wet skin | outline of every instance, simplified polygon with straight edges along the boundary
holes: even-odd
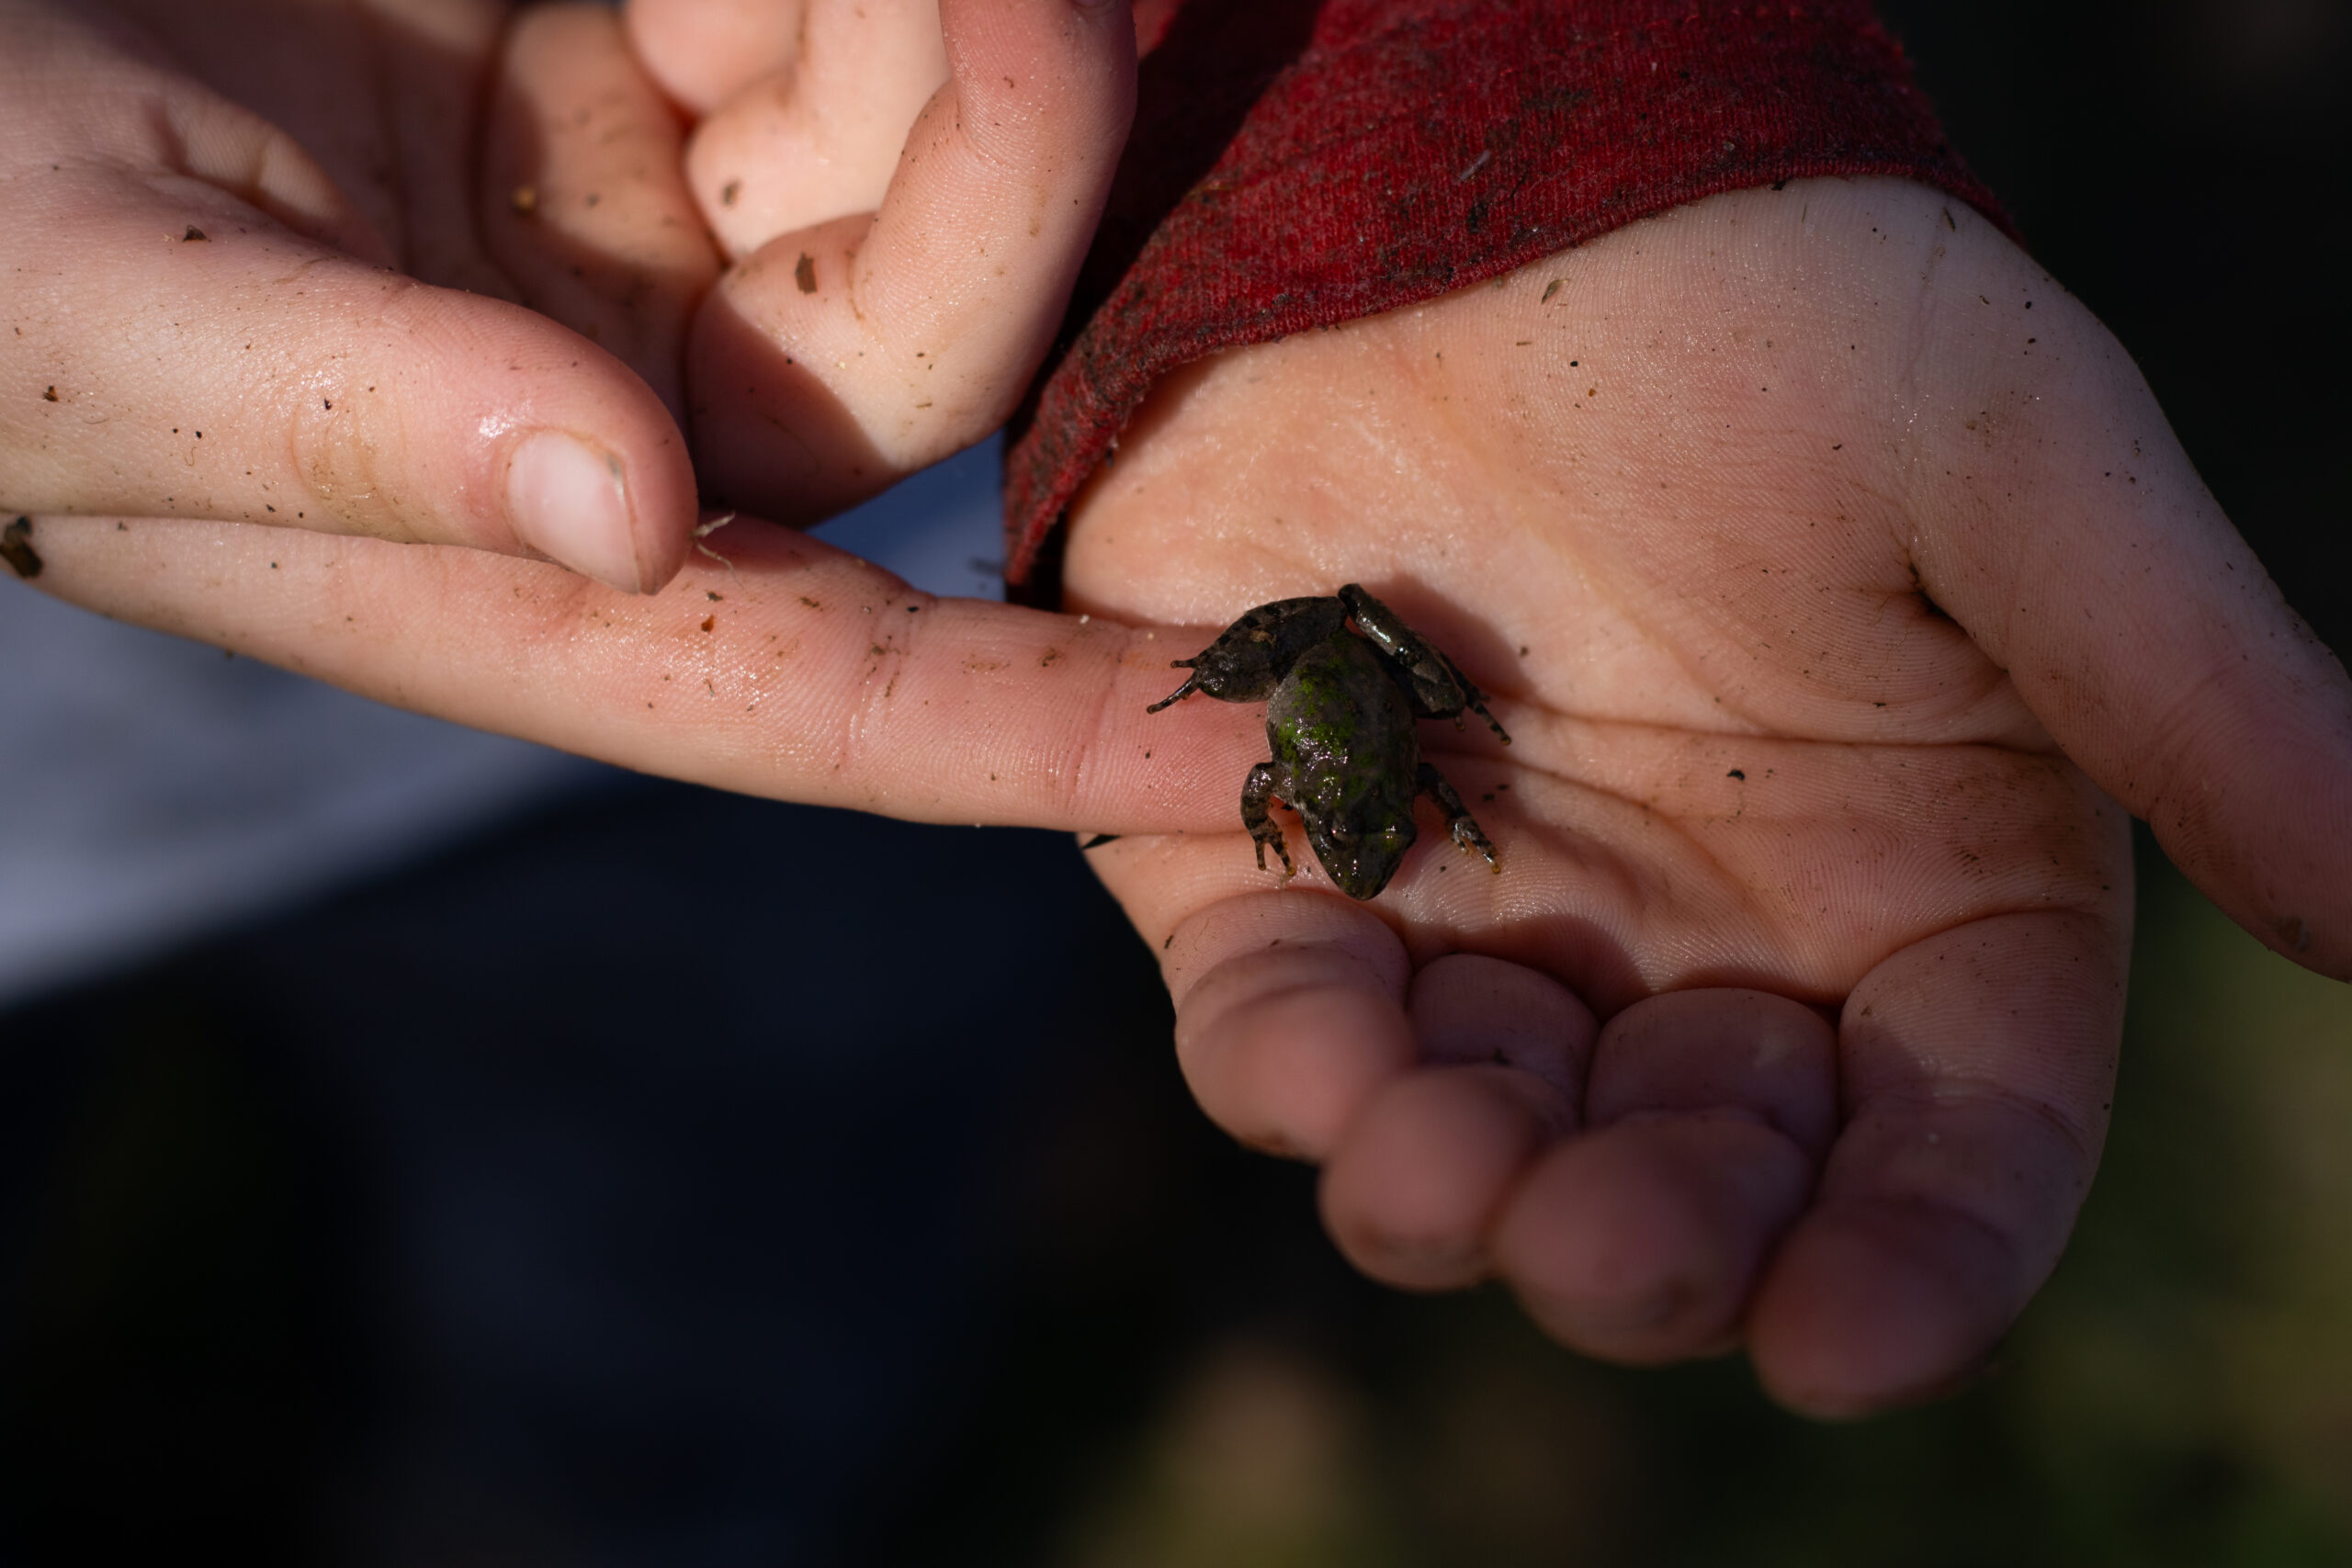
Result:
[[[1269,847],[1282,862],[1285,879],[1295,873],[1282,828],[1270,816],[1268,805],[1278,800],[1298,811],[1318,861],[1340,889],[1360,901],[1375,897],[1386,886],[1417,837],[1414,799],[1426,793],[1445,814],[1453,840],[1499,871],[1496,852],[1454,789],[1420,755],[1416,719],[1480,714],[1506,745],[1510,739],[1485,706],[1484,695],[1445,656],[1359,585],[1346,584],[1337,596],[1277,601],[1250,610],[1197,657],[1172,662],[1193,672],[1176,692],[1147,710],[1154,713],[1197,691],[1227,702],[1266,701],[1271,759],[1253,767],[1244,784],[1240,808],[1262,869]]]

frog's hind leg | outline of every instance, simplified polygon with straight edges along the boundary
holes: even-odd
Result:
[[[1265,851],[1271,847],[1281,861],[1285,883],[1295,874],[1282,825],[1273,819],[1268,809],[1269,803],[1288,790],[1287,772],[1272,760],[1255,765],[1246,779],[1241,798],[1241,819],[1255,842],[1258,866],[1265,869]]]
[[[1445,815],[1451,838],[1463,850],[1481,854],[1494,873],[1500,873],[1497,850],[1473,818],[1463,798],[1434,766],[1424,761],[1418,767],[1417,782],[1419,792],[1430,796]]]
[[[1459,729],[1464,710],[1476,712],[1506,746],[1511,739],[1487,709],[1484,694],[1442,651],[1407,625],[1394,611],[1356,583],[1341,587],[1339,597],[1360,631],[1386,657],[1390,671],[1409,697],[1418,717],[1455,717]]]

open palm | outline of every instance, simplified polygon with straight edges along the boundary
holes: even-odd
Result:
[[[2334,660],[2304,637],[2198,483],[2127,359],[2081,308],[1973,212],[1894,182],[1805,182],[1710,201],[1431,305],[1223,356],[1163,383],[1075,513],[1066,574],[1075,607],[1128,621],[1216,626],[1250,604],[1363,581],[1493,692],[1516,744],[1425,722],[1424,743],[1501,848],[1499,876],[1428,831],[1384,897],[1352,905],[1311,863],[1287,889],[1259,869],[1238,824],[1098,847],[1097,867],[1164,956],[1188,1075],[1207,1110],[1242,1138],[1327,1162],[1326,1218],[1361,1267],[1401,1284],[1442,1288],[1499,1273],[1556,1336],[1601,1355],[1658,1360],[1747,1343],[1767,1382],[1801,1407],[1859,1410],[1948,1384],[1986,1351],[2052,1267],[2098,1159],[2120,1027],[2132,898],[2125,801],[2240,918],[2304,961],[2345,971],[2352,793],[2339,769],[2352,715]],[[1195,702],[1162,716],[1159,755],[1214,753],[1231,795],[1266,748],[1256,714]]]

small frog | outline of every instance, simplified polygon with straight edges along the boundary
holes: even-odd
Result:
[[[1420,756],[1416,719],[1479,714],[1507,746],[1510,739],[1487,710],[1484,694],[1443,655],[1360,585],[1350,583],[1334,597],[1295,598],[1263,604],[1246,613],[1199,656],[1171,663],[1193,671],[1181,687],[1146,711],[1157,713],[1196,691],[1227,702],[1267,701],[1267,733],[1273,758],[1252,768],[1242,790],[1241,813],[1262,870],[1268,847],[1281,859],[1285,878],[1295,873],[1283,829],[1269,816],[1268,803],[1278,800],[1298,810],[1318,861],[1340,890],[1362,901],[1375,897],[1386,886],[1417,837],[1414,799],[1426,793],[1446,815],[1453,841],[1500,870],[1495,851],[1455,790]]]

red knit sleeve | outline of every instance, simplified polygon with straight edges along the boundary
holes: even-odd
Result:
[[[2000,216],[1945,143],[1895,45],[1861,0],[1768,5],[1689,0],[1142,0],[1137,19],[1147,48],[1136,127],[1102,226],[1072,301],[1071,328],[1017,429],[1007,459],[1007,580],[1027,583],[1065,509],[1161,375],[1206,354],[1391,310],[1492,277],[1646,216],[1709,196],[1802,176],[1884,175],[1917,179]]]

